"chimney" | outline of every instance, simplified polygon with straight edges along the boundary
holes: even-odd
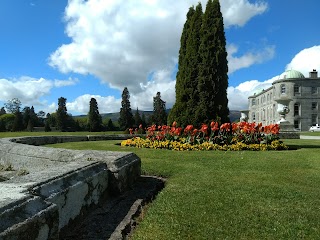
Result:
[[[318,73],[315,68],[314,70],[313,68],[313,71],[309,72],[309,78],[314,78],[312,79],[318,78]]]

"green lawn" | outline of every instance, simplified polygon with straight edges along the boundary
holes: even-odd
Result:
[[[144,173],[164,176],[168,177],[167,185],[148,209],[141,223],[134,234],[133,239],[295,239],[299,238],[310,239],[320,239],[320,141],[308,140],[287,140],[288,145],[303,147],[297,150],[262,152],[252,152],[248,151],[236,152],[179,152],[164,150],[140,149],[121,147],[115,144],[120,141],[114,141],[58,144],[53,146],[76,149],[88,149],[122,151],[132,151],[142,158],[142,166]]]
[[[168,181],[164,189],[150,206],[144,216],[143,220],[138,226],[132,239],[320,239],[320,140],[286,140],[287,145],[299,147],[299,150],[260,152],[243,151],[239,152],[222,152],[218,151],[204,152],[180,152],[163,150],[128,148],[117,145],[118,141],[84,142],[57,144],[49,146],[76,149],[88,149],[122,151],[132,151],[142,158],[142,169],[145,174],[153,174],[167,177]]]
[[[320,136],[320,132],[311,132],[307,131],[305,132],[301,132],[301,135],[314,136]]]
[[[33,136],[50,136],[77,135],[95,135],[114,134],[123,134],[123,131],[116,131],[98,132],[25,132],[21,131],[23,132],[0,132],[0,138],[11,137]]]

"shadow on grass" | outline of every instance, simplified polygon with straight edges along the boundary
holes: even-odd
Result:
[[[320,148],[320,145],[306,144],[308,145],[293,145],[291,144],[286,146],[290,147],[289,148],[289,150],[296,150],[300,149],[307,148],[313,149]]]
[[[80,221],[75,222],[71,224],[60,233],[59,239],[69,240],[74,239],[80,240],[89,239],[109,239],[110,237],[114,239],[125,239],[128,234],[132,231],[137,219],[142,211],[143,206],[152,201],[160,191],[164,188],[165,180],[159,177],[147,176],[141,176],[131,189],[119,196],[113,197],[108,197],[106,201],[100,203],[98,207],[90,212],[87,216],[83,217]]]

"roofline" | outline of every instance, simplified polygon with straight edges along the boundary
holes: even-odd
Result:
[[[274,87],[272,86],[268,88],[261,91],[260,93],[249,96],[248,98],[253,98],[259,96],[272,89]]]

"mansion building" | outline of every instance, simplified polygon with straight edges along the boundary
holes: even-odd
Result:
[[[280,115],[277,111],[278,105],[277,100],[285,99],[289,100],[288,109],[289,107],[289,113],[287,113],[285,119],[291,123],[297,131],[307,131],[312,126],[318,124],[320,97],[320,79],[316,70],[314,70],[309,73],[309,77],[305,77],[301,72],[294,70],[287,70],[279,76],[279,78],[273,82],[271,87],[258,93],[248,97],[249,105],[248,122],[253,122],[262,123],[263,125],[267,125],[276,123],[281,119]]]

